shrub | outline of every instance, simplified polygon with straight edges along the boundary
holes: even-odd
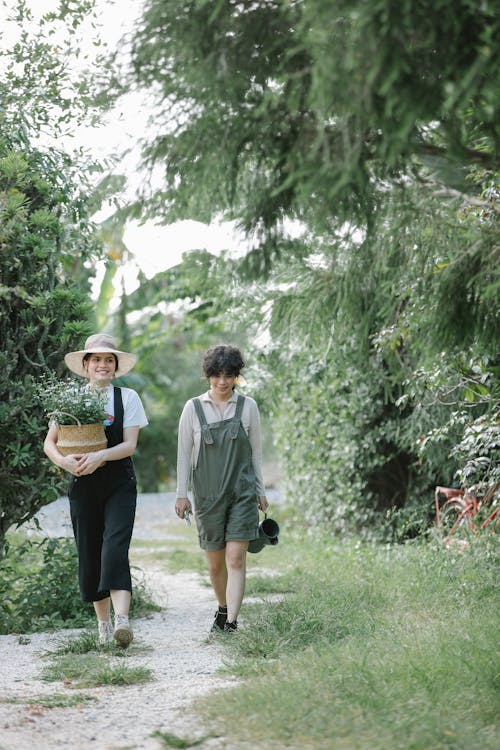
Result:
[[[95,616],[92,604],[82,602],[79,591],[77,572],[78,564],[76,548],[73,540],[66,538],[46,538],[39,540],[32,538],[16,538],[9,546],[9,553],[0,563],[0,634],[25,633],[64,628],[86,627],[94,624]],[[134,576],[134,595],[132,599],[132,612],[136,618],[160,609],[153,601],[144,583],[135,570]]]

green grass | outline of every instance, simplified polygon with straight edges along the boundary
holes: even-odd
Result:
[[[153,674],[151,670],[140,666],[130,667],[125,664],[111,664],[109,660],[100,655],[90,654],[85,655],[81,654],[75,655],[61,656],[45,667],[42,671],[42,679],[49,682],[59,681],[64,683],[66,687],[79,688],[85,688],[109,685],[128,685],[144,683],[153,679]]]
[[[20,704],[46,708],[50,709],[55,708],[66,708],[79,707],[85,704],[93,701],[97,701],[96,697],[80,693],[76,694],[66,694],[54,693],[54,694],[38,696],[30,696],[29,699],[23,698],[0,698],[0,702],[12,704]]]
[[[141,561],[141,564],[153,563],[169,573],[188,572],[196,572],[202,574],[206,573],[207,566],[205,557],[201,552],[198,547],[191,545],[184,547],[178,546],[162,549],[157,546],[151,550],[141,549],[140,552],[134,549],[133,558]]]
[[[500,674],[498,655],[499,607],[497,538],[480,540],[463,553],[446,550],[434,542],[387,547],[358,544],[334,544],[327,538],[304,536],[301,544],[283,544],[282,555],[273,556],[273,575],[269,580],[293,591],[279,600],[243,606],[241,621],[246,625],[227,645],[230,671],[244,679],[239,687],[198,700],[196,706],[215,733],[224,735],[241,750],[267,747],[306,748],[322,750],[495,750],[500,744],[499,702]],[[283,573],[276,578],[276,567]]]
[[[113,656],[124,658],[152,651],[152,647],[141,643],[140,641],[134,640],[130,646],[125,649],[119,646],[114,642],[109,644],[101,645],[98,642],[98,636],[96,630],[85,630],[77,635],[63,638],[59,638],[57,648],[50,651],[45,654],[49,657],[73,654],[75,655],[82,654],[86,654],[92,652],[106,653]]]
[[[226,651],[226,670],[241,678],[239,686],[196,699],[196,713],[213,736],[222,736],[240,750],[263,750],[268,747],[314,750],[494,750],[500,745],[499,711],[500,669],[497,652],[499,631],[498,538],[485,535],[464,549],[446,550],[436,541],[389,546],[333,542],[329,537],[298,529],[278,518],[282,531],[279,545],[248,556],[247,592],[240,619],[242,627],[235,637],[223,640]],[[97,649],[95,633],[84,633],[62,645],[44,674],[46,679],[59,680],[71,687],[125,684],[153,679],[150,670],[117,668],[114,650]],[[137,556],[150,553],[170,570],[198,570],[208,580],[205,560],[190,532],[184,528],[174,542],[142,544],[136,550]],[[156,734],[165,747],[189,747],[197,742],[172,733]]]
[[[295,585],[292,577],[284,576],[279,576],[265,577],[263,574],[258,576],[249,576],[246,581],[245,594],[248,597],[261,597],[272,596],[278,594],[287,594],[295,592]]]
[[[152,736],[160,740],[163,746],[167,748],[173,748],[184,749],[194,747],[203,744],[207,738],[206,736],[198,739],[190,739],[182,738],[172,733],[167,732],[155,731]]]

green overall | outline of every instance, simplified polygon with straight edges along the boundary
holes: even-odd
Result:
[[[238,395],[236,409],[234,417],[214,423],[208,424],[201,404],[198,398],[192,399],[201,427],[200,448],[197,465],[193,470],[192,480],[199,540],[201,548],[209,550],[220,550],[224,548],[227,541],[248,541],[258,538],[259,519],[255,472],[253,466],[251,445],[241,421],[244,400],[244,396]]]

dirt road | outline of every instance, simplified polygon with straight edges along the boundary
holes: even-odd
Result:
[[[37,697],[56,694],[67,694],[71,687],[41,680],[41,671],[47,663],[46,652],[55,649],[60,639],[79,632],[75,630],[21,636],[17,635],[0,636],[0,750],[60,750],[68,748],[75,750],[159,750],[165,746],[153,733],[157,731],[193,738],[204,734],[204,729],[198,725],[195,710],[196,698],[209,691],[234,685],[235,680],[217,673],[223,663],[224,645],[207,641],[207,631],[214,613],[213,594],[196,573],[166,574],[154,566],[143,567],[147,584],[155,599],[164,609],[151,617],[134,621],[135,642],[149,648],[126,659],[127,666],[142,665],[154,671],[154,681],[139,685],[85,689],[80,691],[97,699],[72,708],[44,708],[36,704]],[[165,538],[165,523],[178,523],[170,509],[171,496],[140,497],[134,534],[135,538]],[[47,534],[71,533],[65,502],[49,507],[39,517]],[[198,746],[204,749],[224,747],[223,740],[213,738]],[[23,703],[7,703],[8,699],[20,699]],[[115,657],[122,664],[123,658]]]

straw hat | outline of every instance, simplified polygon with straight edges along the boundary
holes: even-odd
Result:
[[[87,371],[83,365],[83,358],[86,354],[103,353],[111,353],[116,355],[118,359],[118,367],[116,371],[116,376],[122,376],[129,372],[134,366],[137,360],[136,355],[127,352],[121,351],[116,348],[115,340],[111,335],[104,333],[98,333],[88,337],[86,341],[84,350],[71,352],[65,355],[65,363],[70,370],[81,377],[88,377]]]

